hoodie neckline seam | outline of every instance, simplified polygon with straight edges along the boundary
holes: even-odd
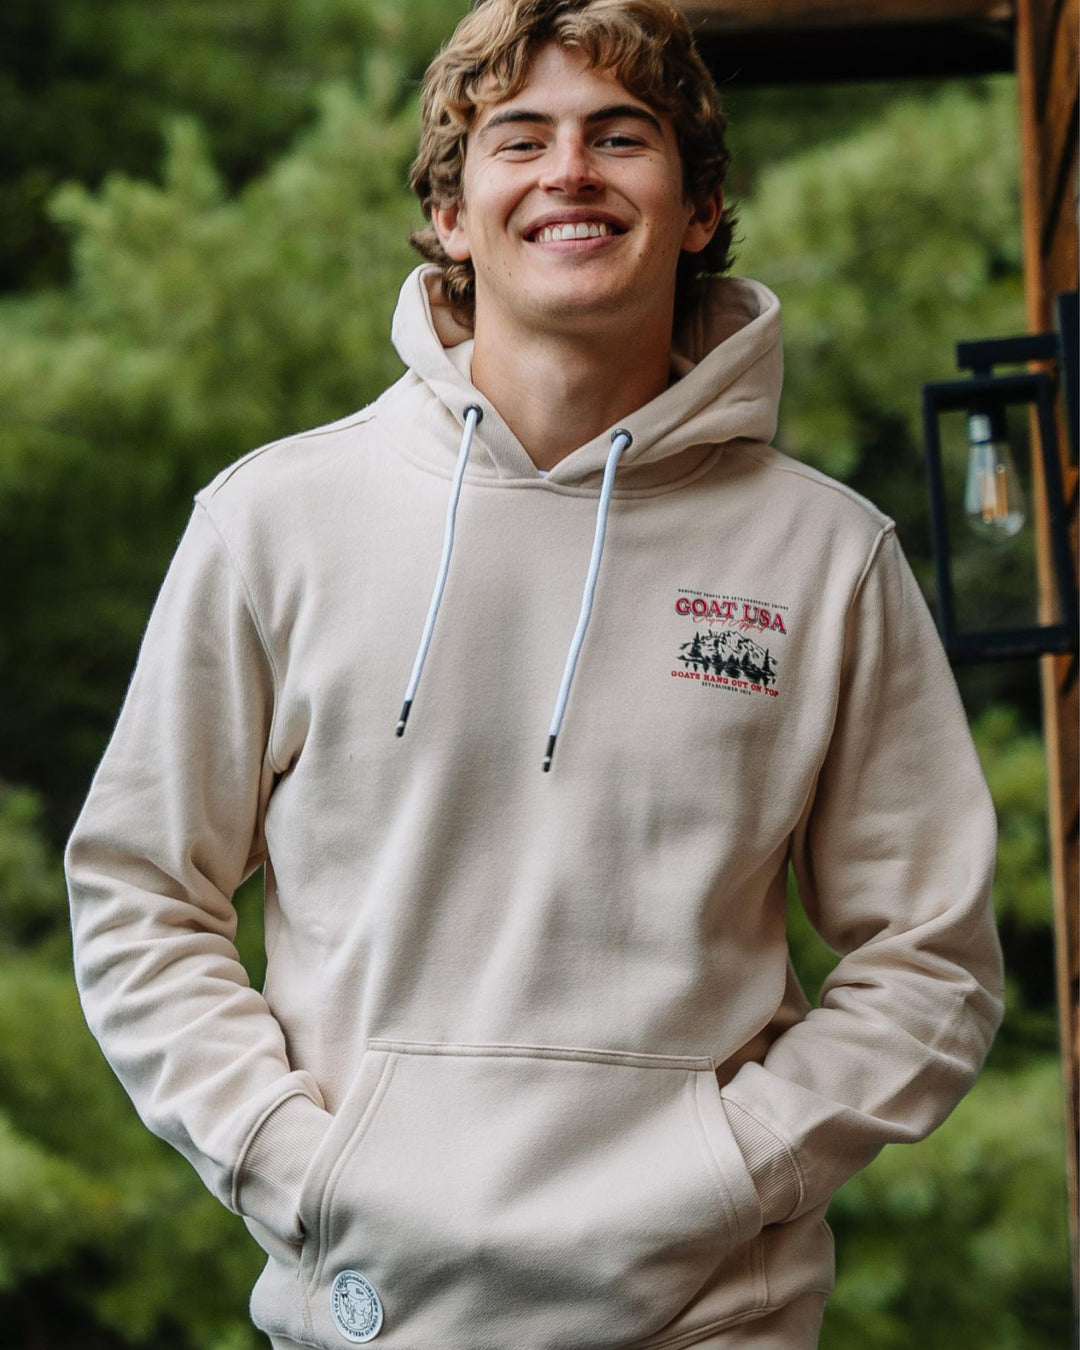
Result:
[[[547,492],[595,501],[599,495],[599,483],[595,489],[552,481],[548,478],[503,478],[499,476],[467,471],[463,483],[472,487],[502,490],[510,489]],[[641,488],[616,487],[612,495],[615,500],[633,500],[669,494],[690,485],[709,472],[725,457],[727,442],[721,442],[716,445],[696,468],[672,481]],[[436,464],[399,444],[393,444],[393,452],[414,468],[444,481],[453,480],[453,469]]]

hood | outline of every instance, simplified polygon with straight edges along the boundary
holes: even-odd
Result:
[[[712,279],[675,334],[671,361],[673,382],[663,393],[619,421],[634,439],[620,461],[620,473],[635,466],[658,466],[648,477],[652,484],[684,474],[686,452],[740,438],[769,443],[775,433],[782,372],[780,305],[776,296],[760,282],[726,277]],[[401,359],[461,426],[468,404],[482,409],[482,423],[476,430],[469,474],[512,479],[536,476],[536,467],[502,417],[469,381],[473,333],[456,321],[441,296],[440,270],[427,264],[411,272],[401,290],[392,328],[393,343]],[[549,482],[581,486],[598,485],[610,450],[612,427],[576,449],[547,474]],[[455,463],[458,433],[449,421],[445,421],[447,435],[433,437],[429,449],[449,471]]]
[[[774,434],[782,373],[779,302],[769,289],[756,282],[722,278],[713,280],[678,331],[671,356],[672,382],[663,393],[569,454],[546,475],[546,483],[598,492],[596,525],[578,621],[569,649],[551,723],[543,770],[549,770],[590,619],[616,478],[629,491],[680,480],[724,443],[740,438],[768,442]],[[413,396],[406,400],[410,425],[403,428],[412,454],[431,459],[441,470],[453,470],[439,570],[396,731],[404,734],[431,643],[451,562],[458,502],[466,476],[505,480],[537,479],[537,468],[502,417],[470,382],[472,337],[441,301],[440,269],[428,266],[416,269],[403,285],[393,324],[393,339],[399,354],[431,396],[418,419],[430,435],[417,435],[418,410]]]

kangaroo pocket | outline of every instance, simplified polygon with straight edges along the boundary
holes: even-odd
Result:
[[[761,1228],[760,1200],[727,1122],[710,1060],[541,1047],[453,1045],[371,1041],[358,1077],[309,1167],[299,1208],[306,1239],[298,1273],[305,1340],[324,1348],[373,1340],[402,1350],[444,1345],[480,1350],[559,1350],[630,1346],[677,1322],[680,1345],[696,1319],[685,1314],[704,1289],[701,1323],[733,1319],[764,1301],[751,1241]]]

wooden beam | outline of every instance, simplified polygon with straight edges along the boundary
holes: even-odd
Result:
[[[871,3],[857,0],[752,0],[683,0],[681,7],[697,31],[704,33],[818,28],[873,27],[881,25],[954,23],[958,21],[979,21],[996,24],[1010,24],[1016,15],[1013,0],[877,0]]]
[[[1069,22],[1061,26],[1062,39],[1073,46],[1072,56],[1039,49],[1053,37],[1065,11],[1076,12],[1076,0],[1019,0],[1016,61],[1020,115],[1025,290],[1029,328],[1034,332],[1047,331],[1053,322],[1053,295],[1077,285],[1077,254],[1071,206],[1056,185],[1064,178],[1074,189],[1077,181],[1076,138],[1062,137],[1058,109],[1075,109],[1073,89],[1041,86],[1041,79],[1075,79],[1077,34]],[[1044,727],[1047,752],[1048,796],[1055,935],[1055,967],[1066,1127],[1065,1152],[1074,1312],[1080,1304],[1080,951],[1080,911],[1076,793],[1080,755],[1077,730],[1080,720],[1075,656],[1047,656],[1040,661]],[[1032,455],[1041,618],[1054,618],[1053,580],[1040,456]],[[1062,465],[1067,500],[1071,501],[1073,549],[1076,545],[1076,470],[1067,462]],[[1065,166],[1053,162],[1060,153],[1068,157]]]
[[[1066,7],[1065,0],[1051,0],[1036,6],[1032,17],[1033,33],[1032,40],[1037,64],[1035,74],[1035,86],[1040,102],[1036,113],[1041,121],[1046,111],[1042,103],[1050,89],[1047,77],[1047,68],[1054,49],[1055,33],[1061,21],[1063,11]],[[1068,40],[1066,32],[1062,40]]]
[[[700,52],[721,86],[773,86],[801,83],[965,77],[1014,69],[1015,0],[881,0],[857,3],[852,0],[682,0],[681,6],[695,31]]]
[[[1038,115],[1042,130],[1042,169],[1039,186],[1044,231],[1055,226],[1062,215],[1068,214],[1068,208],[1061,199],[1069,172],[1076,157],[1076,144],[1080,66],[1077,40],[1069,37],[1080,28],[1080,8],[1075,0],[1067,0],[1059,7],[1056,24],[1047,35],[1045,88],[1039,90],[1040,104]],[[1044,254],[1052,257],[1052,250],[1044,244]]]

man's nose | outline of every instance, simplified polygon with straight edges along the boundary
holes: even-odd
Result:
[[[599,189],[602,182],[597,162],[585,140],[579,135],[569,135],[559,140],[552,148],[545,164],[540,184],[545,189],[570,193],[590,192]]]

